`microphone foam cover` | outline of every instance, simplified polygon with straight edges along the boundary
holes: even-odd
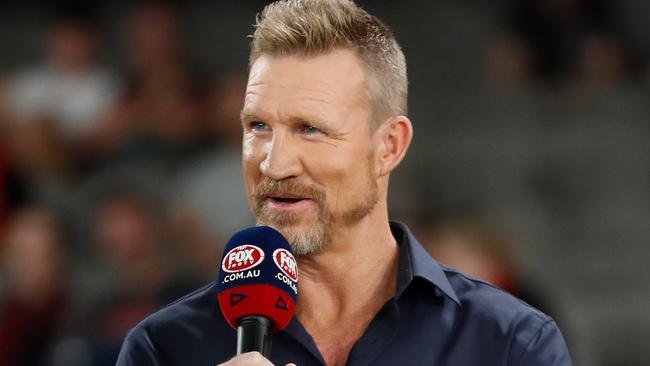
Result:
[[[232,327],[236,329],[238,321],[243,317],[252,315],[265,316],[274,322],[274,332],[284,329],[290,322],[295,312],[297,293],[298,272],[296,259],[288,242],[279,232],[268,226],[259,226],[243,230],[235,234],[229,241],[224,250],[217,286],[217,296],[220,307],[225,318]]]

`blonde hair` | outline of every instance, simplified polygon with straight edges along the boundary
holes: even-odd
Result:
[[[367,83],[367,97],[371,107],[371,128],[375,129],[391,116],[407,114],[407,78],[405,57],[390,28],[377,18],[371,15],[351,1],[347,0],[281,0],[268,5],[258,15],[252,40],[249,64],[252,65],[260,55],[285,56],[293,55],[312,56],[322,55],[337,49],[348,49],[354,51],[363,64]]]

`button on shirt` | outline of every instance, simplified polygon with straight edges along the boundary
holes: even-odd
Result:
[[[347,360],[349,366],[375,365],[379,366],[442,365],[465,366],[473,365],[490,366],[504,366],[571,365],[571,360],[561,333],[553,319],[511,295],[489,284],[440,265],[428,254],[404,225],[391,222],[391,229],[400,247],[396,293],[376,315],[362,336],[354,345]],[[124,343],[116,366],[180,365],[193,366],[216,365],[233,358],[236,348],[236,333],[227,323],[220,312],[214,285],[209,285],[182,298],[146,318],[129,333]],[[274,335],[270,361],[279,366],[292,362],[299,366],[326,365],[311,336],[296,316],[285,330]]]

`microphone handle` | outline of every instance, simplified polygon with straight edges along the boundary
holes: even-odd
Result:
[[[248,352],[255,351],[259,351],[266,359],[270,358],[272,338],[273,322],[266,317],[253,315],[244,317],[239,320],[237,330],[237,355]]]

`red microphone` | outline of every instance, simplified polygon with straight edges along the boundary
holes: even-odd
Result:
[[[243,230],[235,234],[229,241],[224,251],[217,287],[217,295],[221,310],[228,323],[237,330],[237,354],[253,351],[257,351],[269,359],[273,333],[283,330],[291,321],[295,312],[298,274],[297,263],[287,240],[277,231],[267,226],[260,226]]]

